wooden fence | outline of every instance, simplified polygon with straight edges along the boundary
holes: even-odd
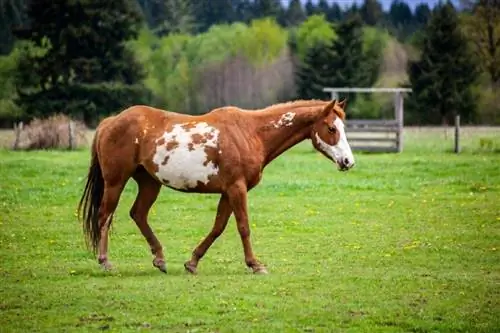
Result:
[[[403,93],[412,91],[411,89],[405,88],[324,88],[323,91],[331,93],[331,99],[338,98],[338,93],[358,92],[359,93],[394,93],[394,119],[382,120],[349,119],[346,123],[346,134],[352,150],[356,151],[377,152],[402,152],[403,148],[403,124],[404,114]]]

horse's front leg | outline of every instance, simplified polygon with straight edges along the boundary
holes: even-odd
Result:
[[[260,263],[256,258],[253,252],[250,237],[250,231],[248,218],[247,197],[247,187],[244,182],[238,182],[229,188],[227,192],[229,201],[236,219],[238,231],[242,241],[246,265],[252,269],[254,273],[261,274],[267,274],[267,270],[264,264]]]

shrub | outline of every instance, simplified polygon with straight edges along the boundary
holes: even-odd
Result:
[[[79,121],[75,121],[65,115],[57,114],[45,119],[36,118],[27,125],[16,128],[16,138],[12,149],[32,150],[41,149],[72,149],[82,147],[88,144],[86,135],[88,130],[84,123]]]

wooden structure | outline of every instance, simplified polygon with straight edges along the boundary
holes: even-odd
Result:
[[[346,125],[346,132],[352,149],[356,151],[381,152],[402,152],[403,148],[403,124],[404,116],[403,93],[413,91],[409,88],[333,88],[327,87],[322,90],[330,93],[332,99],[337,98],[339,93],[394,93],[394,119],[376,120],[350,119]]]

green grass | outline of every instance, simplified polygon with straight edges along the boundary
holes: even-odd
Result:
[[[116,269],[111,272],[101,271],[92,255],[85,248],[81,228],[75,217],[75,208],[83,186],[89,159],[89,151],[65,152],[0,152],[0,332],[144,331],[169,332],[500,332],[500,154],[479,147],[480,138],[499,142],[498,128],[464,133],[464,149],[461,155],[451,154],[452,136],[445,140],[441,130],[409,130],[405,137],[405,151],[401,154],[356,154],[357,166],[350,172],[340,173],[325,159],[312,151],[307,142],[284,154],[266,169],[262,183],[249,194],[254,251],[270,270],[269,276],[254,276],[245,268],[241,244],[233,220],[226,231],[210,250],[200,264],[198,277],[183,272],[183,262],[188,259],[193,248],[211,228],[217,202],[217,196],[185,194],[163,189],[151,215],[151,225],[165,247],[169,271],[166,276],[152,267],[148,245],[127,215],[136,191],[134,182],[129,183],[119,206],[110,241],[110,258]]]

